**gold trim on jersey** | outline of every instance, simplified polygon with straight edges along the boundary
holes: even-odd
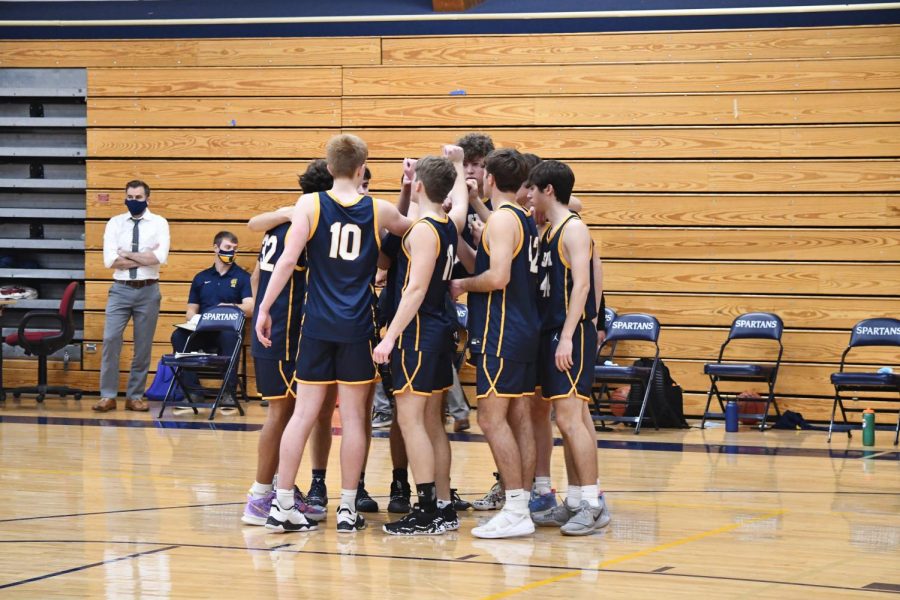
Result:
[[[516,222],[519,228],[519,239],[518,244],[512,256],[514,258],[518,255],[524,245],[525,231],[521,219],[517,218]],[[526,217],[530,214],[520,207],[512,203],[505,202],[499,206],[497,210],[507,207],[515,211],[520,211],[524,213]]]
[[[357,195],[356,199],[349,203],[344,203],[333,194],[332,194],[331,190],[327,190],[325,193],[334,201],[339,205],[343,207],[348,208],[353,206],[359,203],[367,195]],[[373,203],[374,205],[374,198]]]
[[[499,334],[497,350],[497,356],[499,357],[501,353],[504,334],[505,332],[505,315],[506,293],[507,289],[505,287],[502,292],[501,307],[500,332]]]
[[[288,309],[286,326],[285,347],[285,361],[289,361],[290,329],[293,305],[294,285],[294,278],[290,277],[289,284]]]
[[[316,231],[318,226],[320,216],[321,208],[321,203],[319,194],[314,194],[315,201],[314,214],[313,221],[310,227],[310,231],[307,240],[308,241],[312,238]]]
[[[376,244],[379,251],[381,250],[381,232],[379,227],[378,212],[378,200],[372,198],[373,216],[373,220],[375,236]]]

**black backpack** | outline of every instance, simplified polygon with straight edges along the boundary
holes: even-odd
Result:
[[[674,382],[666,365],[660,360],[655,371],[648,400],[648,406],[643,419],[642,426],[653,424],[650,417],[651,411],[655,417],[660,428],[689,428],[684,418],[683,409],[683,389]],[[628,396],[625,416],[636,417],[640,414],[640,409],[644,394],[644,386],[640,383],[633,383]],[[653,360],[648,358],[642,358],[635,361],[634,366],[648,368],[652,366]]]

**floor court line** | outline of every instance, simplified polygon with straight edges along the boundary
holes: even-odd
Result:
[[[732,523],[678,539],[643,550],[631,553],[601,562],[597,567],[598,570],[624,562],[687,544],[696,541],[717,535],[733,531],[745,525],[779,516],[789,512],[785,510],[777,510],[737,523]],[[576,577],[581,574],[582,568],[552,577],[527,584],[498,593],[483,597],[482,600],[498,600],[510,597],[520,593]]]
[[[81,513],[75,513],[60,515],[51,515],[24,517],[20,517],[4,519],[0,519],[0,524],[4,523],[24,521],[39,520],[62,518],[92,516],[151,511],[157,511],[190,508],[197,508],[209,506],[231,506],[244,504],[244,502],[227,502],[225,503],[197,504],[142,508],[113,510],[109,511],[100,511]]]
[[[164,547],[151,550],[134,553],[113,559],[95,562],[47,574],[5,584],[0,585],[0,589],[4,589],[47,579],[100,566],[131,559],[146,555],[156,554],[180,547],[176,545],[170,545]]]
[[[171,546],[160,550],[179,548],[264,552],[284,552],[307,555],[332,556],[348,556],[341,552],[302,550],[285,550],[284,548],[293,544],[283,544],[275,547],[257,548],[253,547],[180,543],[112,540],[0,540],[0,544],[17,544],[40,543],[57,544],[158,545]],[[886,590],[859,588],[843,586],[785,581],[672,572],[668,571],[640,571],[599,567],[576,569],[575,574],[585,571],[644,576],[659,576],[689,579],[699,579],[748,583],[773,584],[786,586],[859,592],[871,592],[886,593]],[[547,570],[559,570],[572,571],[572,567],[557,565],[547,565],[523,563],[505,563],[497,561],[475,560],[467,559],[406,556],[354,553],[353,557],[377,559],[419,561],[503,567],[522,567]],[[573,576],[566,572],[566,578]]]

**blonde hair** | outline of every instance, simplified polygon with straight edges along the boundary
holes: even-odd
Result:
[[[360,138],[351,134],[342,134],[331,137],[326,146],[326,158],[328,166],[335,177],[345,177],[352,178],[357,170],[366,162],[368,152],[366,143]]]

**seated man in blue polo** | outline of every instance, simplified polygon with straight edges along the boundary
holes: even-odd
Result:
[[[196,316],[204,313],[217,306],[234,306],[240,309],[249,317],[252,313],[254,303],[251,287],[250,274],[235,263],[238,246],[238,239],[232,232],[220,231],[214,238],[213,249],[215,253],[215,260],[211,267],[200,272],[193,278],[189,294],[186,315],[188,322]],[[206,332],[195,335],[188,348],[187,343],[191,331],[178,326],[170,337],[175,352],[202,350],[219,354],[232,354],[237,343],[237,333],[229,331]],[[197,379],[195,373],[185,373],[185,380],[188,385],[197,385]],[[235,374],[228,383],[228,392],[233,395],[237,379]]]

